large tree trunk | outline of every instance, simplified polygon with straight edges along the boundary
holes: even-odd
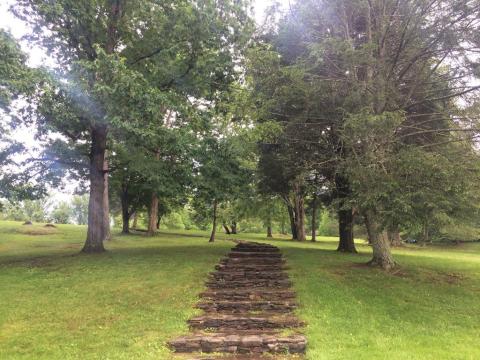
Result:
[[[215,240],[216,231],[217,223],[217,200],[215,199],[213,203],[213,220],[211,236],[210,237],[209,242],[214,242]]]
[[[98,125],[92,127],[91,134],[90,173],[90,192],[88,218],[87,238],[82,251],[86,253],[96,253],[105,251],[103,241],[105,237],[104,216],[104,170],[104,159],[106,147],[107,133],[107,125]]]
[[[343,210],[342,209],[338,211],[339,225],[339,243],[337,251],[351,253],[357,253],[354,242],[353,223],[353,213],[352,209]]]
[[[287,207],[289,215],[290,224],[291,226],[292,240],[297,240],[298,238],[297,234],[297,230],[295,216],[295,212],[293,207],[289,205],[287,205]]]
[[[378,225],[374,216],[373,212],[368,212],[365,216],[367,220],[366,223],[369,229],[368,230],[372,241],[373,257],[371,261],[369,261],[369,265],[376,266],[380,267],[385,270],[389,270],[395,267],[395,262],[392,255],[389,242],[387,237],[382,235],[379,229]]]
[[[233,221],[231,225],[231,234],[237,234],[237,225],[236,221]]]
[[[347,179],[338,173],[335,177],[336,190],[339,201],[338,217],[339,219],[339,243],[337,251],[351,253],[357,253],[354,242],[354,236],[353,229],[354,225],[353,208],[345,208],[345,202],[350,194],[350,187]]]
[[[316,241],[316,231],[317,223],[316,225],[317,217],[317,196],[315,193],[313,198],[312,205],[312,215],[311,226],[312,230],[311,235],[311,241],[314,242]]]
[[[109,175],[108,152],[106,149],[105,153],[103,171],[104,169],[104,191],[103,195],[104,213],[104,222],[105,240],[110,240],[111,236],[110,227],[109,201]]]
[[[272,238],[273,237],[272,232],[272,228],[273,227],[269,226],[267,228],[267,236],[268,238]]]
[[[129,230],[130,213],[129,213],[128,192],[128,185],[126,184],[122,184],[121,196],[122,218],[122,233],[127,235],[130,231]]]
[[[147,233],[147,236],[153,236],[156,232],[156,224],[158,216],[158,209],[159,201],[158,197],[156,193],[153,193],[151,199],[149,214],[149,221]]]

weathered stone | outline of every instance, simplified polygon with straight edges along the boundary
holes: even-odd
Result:
[[[291,353],[300,353],[305,351],[306,341],[304,336],[295,335],[290,337],[283,337],[267,336],[262,334],[243,336],[226,336],[214,334],[209,336],[201,335],[193,335],[189,337],[185,337],[181,343],[173,341],[168,344],[177,352],[188,352],[192,349],[199,350],[206,353],[217,352],[221,351],[231,353],[237,352],[246,354],[271,352],[270,353],[284,352],[287,351]]]
[[[241,341],[242,346],[247,347],[258,347],[262,345],[263,341],[261,336],[245,336]]]
[[[293,300],[296,294],[290,290],[291,283],[285,271],[285,262],[278,248],[267,244],[240,242],[225,259],[216,266],[217,271],[211,274],[207,285],[209,289],[200,295],[206,300],[196,306],[205,311],[205,315],[188,320],[191,328],[205,331],[196,335],[182,337],[168,343],[177,352],[190,352],[242,354],[250,359],[260,360],[262,353],[304,353],[307,341],[303,335],[280,336],[281,329],[299,327],[303,325],[296,317],[288,314],[297,306]]]
[[[215,279],[211,281],[206,282],[207,286],[213,289],[242,288],[255,288],[259,287],[280,288],[289,288],[292,284],[289,280],[281,279],[278,280],[274,279],[252,279],[246,280],[224,281]]]

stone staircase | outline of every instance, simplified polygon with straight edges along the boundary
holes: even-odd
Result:
[[[169,342],[169,346],[178,353],[221,353],[232,356],[227,359],[262,359],[261,354],[304,354],[306,346],[306,337],[298,332],[304,324],[292,313],[296,309],[295,294],[291,289],[291,283],[286,272],[285,262],[279,249],[271,245],[249,242],[240,242],[232,250],[215,268],[215,272],[211,273],[206,283],[208,289],[200,295],[202,300],[197,304],[197,308],[204,310],[204,314],[188,321],[193,334],[181,337]],[[218,357],[197,357],[194,359],[218,359]]]

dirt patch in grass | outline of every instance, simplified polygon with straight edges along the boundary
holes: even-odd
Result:
[[[426,278],[431,282],[456,285],[461,283],[468,278],[464,275],[459,273],[447,272],[432,272],[426,274]]]

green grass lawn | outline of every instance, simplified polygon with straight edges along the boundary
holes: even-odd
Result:
[[[48,229],[41,226],[24,226],[14,222],[0,222],[0,359],[176,359],[165,345],[166,341],[188,331],[186,321],[196,312],[193,308],[208,273],[233,244],[225,241],[208,244],[205,232],[166,231],[151,239],[140,235],[123,236],[117,235],[107,244],[108,252],[98,255],[79,255],[85,235],[85,227],[69,225]],[[297,314],[309,324],[305,330],[309,341],[307,359],[480,359],[480,243],[455,246],[423,248],[411,247],[394,251],[401,268],[390,274],[361,265],[369,259],[370,248],[359,242],[360,255],[339,254],[334,251],[336,243],[335,238],[322,238],[316,243],[296,243],[283,239],[270,241],[281,247],[288,260],[301,307]],[[240,234],[236,238],[266,240],[262,235]]]

